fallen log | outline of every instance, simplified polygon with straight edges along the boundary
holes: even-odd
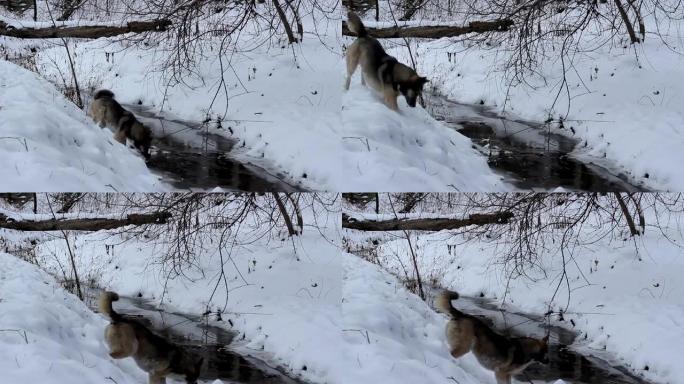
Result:
[[[172,215],[168,212],[156,212],[147,214],[130,214],[125,217],[119,219],[111,218],[86,218],[35,220],[14,220],[0,213],[0,228],[24,231],[53,231],[68,230],[95,231],[113,229],[133,225],[138,226],[148,224],[165,224]]]
[[[508,31],[514,23],[509,19],[501,19],[490,21],[474,21],[465,26],[399,26],[383,28],[377,28],[365,27],[369,35],[376,38],[431,38],[436,39],[444,37],[453,37],[471,33],[500,32]],[[346,21],[342,22],[342,34],[348,36],[357,36],[349,30]]]
[[[472,225],[507,224],[513,216],[512,212],[503,211],[490,214],[472,214],[466,218],[461,219],[445,218],[396,219],[378,221],[374,220],[358,220],[342,213],[342,224],[343,228],[353,229],[365,231],[387,231],[410,230],[438,231],[443,230],[456,229]]]
[[[162,32],[167,30],[170,25],[172,25],[171,21],[163,19],[158,20],[129,22],[125,25],[121,26],[65,26],[38,28],[15,28],[4,24],[0,24],[0,36],[6,36],[29,39],[46,38],[91,38],[110,37],[128,33],[157,32]]]

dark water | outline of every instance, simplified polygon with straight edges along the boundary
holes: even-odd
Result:
[[[284,175],[270,173],[265,169],[256,165],[243,163],[234,158],[234,152],[238,149],[235,141],[218,134],[209,133],[202,129],[201,124],[189,122],[157,115],[147,107],[138,105],[124,105],[125,108],[135,113],[139,120],[149,126],[153,130],[152,157],[146,162],[149,168],[162,176],[164,181],[179,189],[206,190],[218,187],[233,191],[282,191],[286,192],[304,190],[301,186],[288,183]]]
[[[550,190],[560,187],[573,191],[594,191],[598,192],[615,191],[633,192],[646,190],[643,186],[631,184],[626,175],[615,173],[597,164],[580,160],[571,155],[579,141],[566,136],[549,132],[541,124],[519,120],[504,119],[486,107],[456,103],[438,95],[428,95],[428,110],[436,119],[444,122],[472,140],[478,150],[486,156],[490,167],[505,176],[508,181],[520,189]]]
[[[147,326],[156,333],[163,336],[195,354],[204,358],[200,379],[209,382],[219,379],[227,383],[268,384],[306,384],[301,380],[289,377],[282,371],[253,356],[245,356],[231,349],[231,343],[235,340],[236,334],[223,328],[209,325],[198,316],[164,311],[158,309],[144,299],[139,298],[121,297],[119,301],[114,302],[113,306],[116,311]],[[102,291],[93,289],[88,291],[87,305],[97,311],[97,299]]]
[[[505,311],[498,308],[494,302],[485,298],[462,297],[453,302],[454,306],[466,313],[480,317],[500,334],[516,337],[521,336],[542,337],[549,332],[549,364],[533,363],[515,378],[523,383],[530,382],[553,382],[559,379],[575,384],[650,384],[649,382],[635,375],[605,352],[592,350],[591,354],[576,349],[570,346],[576,341],[576,333],[565,328],[547,324],[543,317],[517,312]]]

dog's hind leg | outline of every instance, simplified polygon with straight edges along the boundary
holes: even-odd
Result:
[[[350,85],[351,81],[351,78],[355,71],[358,66],[360,58],[360,51],[358,45],[354,42],[348,49],[346,54],[347,74],[345,85],[345,90],[349,90]],[[362,79],[363,82],[363,76]]]

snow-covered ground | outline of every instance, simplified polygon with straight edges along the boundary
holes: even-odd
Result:
[[[551,324],[573,329],[581,335],[573,348],[591,354],[612,353],[620,364],[628,367],[635,373],[657,383],[678,383],[684,381],[684,370],[680,362],[684,340],[681,320],[684,316],[684,286],[681,281],[681,272],[684,268],[684,251],[680,245],[684,237],[675,217],[666,223],[662,234],[655,228],[647,228],[646,233],[636,239],[600,237],[591,225],[582,229],[582,236],[595,239],[572,250],[573,259],[567,258],[568,285],[563,281],[554,300],[550,303],[563,271],[563,260],[557,248],[551,245],[541,254],[537,267],[526,270],[527,277],[510,278],[510,270],[500,259],[506,248],[498,239],[476,238],[451,231],[412,234],[412,243],[417,256],[422,279],[469,296],[485,295],[499,305],[511,310],[542,315],[551,308],[555,311],[564,310],[563,321],[553,314]],[[372,324],[383,323],[378,329],[388,328],[387,337],[399,346],[390,349],[409,349],[414,355],[411,362],[422,369],[426,366],[441,366],[440,360],[429,355],[436,347],[425,345],[425,356],[409,347],[431,333],[429,325],[435,316],[424,303],[417,304],[386,272],[376,271],[388,281],[384,287],[397,301],[379,300],[383,313],[402,302],[421,309],[414,315],[403,309],[393,316],[364,320]],[[412,277],[410,252],[406,240],[386,233],[366,233],[345,229],[345,242],[352,250],[354,246],[372,247],[370,239],[381,242],[372,253],[372,259],[394,275],[405,279],[406,269]],[[421,329],[403,322],[409,316],[420,318]],[[379,284],[364,294],[359,286],[358,294],[370,296],[383,289],[383,284]],[[349,290],[345,281],[345,292]]]
[[[343,173],[347,181],[344,191],[502,191],[514,189],[488,167],[485,157],[473,148],[471,140],[435,120],[421,107],[409,108],[402,96],[399,101],[400,113],[393,111],[386,107],[381,96],[371,89],[360,85],[358,70],[353,84],[343,97],[342,106],[344,161]]]
[[[554,118],[553,131],[581,140],[573,155],[581,159],[589,159],[617,173],[622,172],[636,182],[642,182],[650,189],[676,191],[684,189],[684,176],[678,167],[684,159],[680,149],[684,143],[684,112],[680,100],[684,94],[684,82],[673,80],[684,77],[684,58],[682,54],[681,21],[660,20],[659,35],[649,35],[642,44],[618,43],[600,44],[601,39],[590,28],[579,36],[584,50],[572,56],[572,65],[566,60],[568,90],[562,89],[563,63],[557,56],[558,47],[547,46],[549,56],[543,59],[534,73],[525,73],[525,84],[510,86],[507,62],[510,56],[508,45],[465,43],[459,39],[410,39],[418,73],[432,80],[429,84],[439,93],[459,102],[474,104],[484,103],[507,116],[541,122]],[[403,40],[382,39],[389,53],[404,62],[411,62]],[[649,16],[646,20],[647,31],[655,32],[654,20]],[[451,19],[445,16],[445,24],[461,24],[456,16]],[[435,19],[411,23],[423,25],[436,24]],[[564,120],[562,128],[557,123],[560,117]],[[369,27],[377,24],[368,20]]]
[[[168,189],[147,169],[143,158],[114,140],[111,131],[99,128],[85,113],[70,102],[51,84],[34,73],[6,61],[0,61],[0,158],[3,165],[0,174],[3,192],[20,191],[139,191]]]

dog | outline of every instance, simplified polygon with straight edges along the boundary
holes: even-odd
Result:
[[[103,129],[106,125],[115,131],[114,139],[125,145],[127,139],[133,140],[134,146],[147,158],[150,157],[149,151],[152,139],[152,134],[150,128],[139,122],[133,114],[122,107],[114,98],[114,94],[109,90],[104,89],[96,92],[93,101],[90,106],[89,116]]]
[[[197,358],[163,338],[155,334],[143,325],[131,319],[127,319],[112,309],[112,301],[118,301],[119,295],[113,292],[105,292],[99,297],[99,310],[112,321],[105,329],[105,340],[110,349],[110,357],[117,359],[122,359],[128,357],[133,357],[139,367],[148,373],[148,384],[165,384],[167,376],[175,375],[184,377],[188,384],[197,384],[204,358]]]
[[[385,104],[394,111],[398,111],[397,99],[399,95],[403,95],[410,107],[416,107],[416,101],[422,94],[423,86],[430,80],[419,75],[411,68],[397,61],[397,59],[387,54],[377,39],[369,36],[359,16],[352,12],[348,13],[348,28],[357,35],[357,39],[349,47],[346,54],[347,75],[345,89],[349,89],[351,78],[359,64],[362,70],[362,85],[368,84],[383,96]]]
[[[510,384],[512,376],[521,372],[531,364],[536,361],[544,364],[548,363],[548,335],[541,339],[526,337],[520,337],[510,338],[496,333],[480,319],[462,312],[453,307],[451,301],[459,298],[458,292],[444,291],[436,297],[436,306],[440,311],[450,314],[451,318],[446,327],[446,335],[451,354],[454,358],[458,358],[471,351],[482,366],[494,372],[498,384]]]

